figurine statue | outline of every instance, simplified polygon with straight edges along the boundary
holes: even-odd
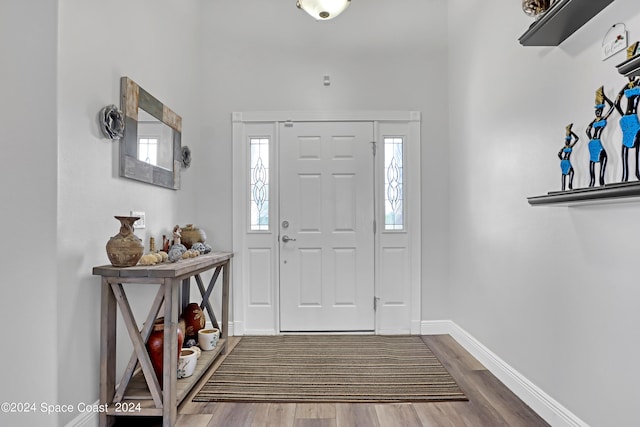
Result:
[[[179,225],[176,225],[173,230],[173,245],[180,245],[181,243],[181,233],[182,231]]]
[[[622,165],[623,169],[622,178],[622,182],[628,181],[628,157],[630,148],[635,148],[635,173],[638,180],[640,180],[640,171],[638,147],[640,140],[640,122],[637,114],[638,102],[640,98],[640,77],[628,77],[629,81],[620,91],[614,103],[615,107],[622,117],[620,119],[620,126],[622,130],[623,137],[622,146]],[[620,104],[623,96],[627,98],[625,111],[624,112]]]
[[[640,53],[640,48],[639,50],[640,42],[635,42],[627,48],[627,59],[629,59]]]
[[[573,184],[574,170],[570,161],[570,157],[574,146],[578,142],[579,138],[572,130],[573,123],[566,126],[566,133],[564,147],[557,153],[561,161],[562,179],[562,191],[564,191],[566,187],[566,178],[569,177],[568,188],[573,190]]]
[[[605,173],[607,162],[607,154],[602,144],[601,137],[603,130],[607,124],[607,120],[614,110],[613,102],[605,95],[603,85],[596,91],[595,112],[595,119],[587,126],[586,133],[589,139],[588,147],[590,156],[589,168],[590,174],[590,180],[589,187],[595,186],[595,167],[596,163],[600,163],[599,185],[605,185]],[[603,115],[603,111],[605,107],[605,101],[609,105],[607,113]]]

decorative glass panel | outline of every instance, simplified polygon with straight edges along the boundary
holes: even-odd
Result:
[[[404,226],[403,205],[404,205],[403,178],[403,138],[399,137],[384,137],[384,161],[385,181],[384,185],[385,197],[385,230],[403,230]]]
[[[269,230],[269,138],[250,138],[250,230],[257,231]]]

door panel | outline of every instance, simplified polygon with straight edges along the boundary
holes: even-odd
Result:
[[[373,151],[371,145],[373,138],[373,124],[369,122],[315,122],[311,123],[289,123],[280,125],[280,240],[280,319],[282,331],[341,331],[374,330],[374,244]]]

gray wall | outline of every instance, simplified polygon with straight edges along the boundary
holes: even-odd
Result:
[[[26,2],[2,0],[0,4],[0,55],[2,62],[0,69],[3,100],[0,104],[0,122],[2,146],[0,177],[3,184],[0,188],[2,234],[4,251],[0,260],[1,272],[0,285],[1,289],[0,308],[2,353],[0,363],[3,368],[0,402],[37,402],[37,412],[25,414],[0,414],[0,424],[13,426],[56,425],[57,416],[39,413],[40,402],[57,403],[57,355],[58,337],[56,324],[57,312],[56,248],[57,140],[56,94],[57,28],[57,0],[39,0]]]
[[[175,191],[117,177],[118,144],[105,139],[98,127],[97,114],[104,105],[120,103],[120,76],[128,76],[183,117],[182,143],[191,147],[194,153],[199,153],[200,107],[199,103],[200,57],[199,1],[143,0],[139,1],[115,0],[111,1],[59,0],[58,108],[58,213],[57,258],[58,272],[56,293],[58,297],[57,337],[58,347],[58,399],[60,403],[92,403],[97,399],[99,350],[100,278],[92,275],[92,266],[108,264],[105,245],[109,238],[118,233],[119,223],[113,215],[128,215],[132,209],[146,212],[146,229],[135,230],[148,250],[149,237],[154,236],[157,242],[177,224],[196,222],[197,172],[206,165],[198,161],[182,174],[182,190]],[[138,287],[130,290],[131,304],[141,323],[157,290],[157,286]],[[131,346],[125,329],[119,320],[117,365],[120,372],[131,354]],[[79,413],[61,415],[61,422],[67,422]]]
[[[449,2],[450,81],[451,203],[450,261],[453,320],[534,383],[590,425],[602,427],[640,425],[640,414],[632,409],[640,397],[640,370],[636,361],[640,343],[635,327],[640,321],[637,305],[640,295],[634,258],[640,232],[638,203],[572,207],[529,207],[525,198],[560,189],[560,171],[557,153],[564,144],[564,127],[571,122],[581,138],[571,159],[576,170],[575,187],[586,187],[589,181],[586,127],[594,116],[595,89],[604,84],[608,96],[613,99],[626,81],[614,67],[625,59],[624,52],[607,61],[601,61],[600,48],[605,33],[614,23],[625,22],[632,42],[640,39],[640,11],[637,0],[618,0],[557,48],[521,47],[516,40],[532,21],[521,12],[519,2],[474,2],[455,0]],[[619,115],[612,115],[602,140],[609,155],[608,182],[621,180]]]

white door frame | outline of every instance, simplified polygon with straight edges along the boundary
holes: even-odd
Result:
[[[236,112],[232,113],[233,147],[233,281],[231,293],[232,305],[231,317],[234,335],[279,335],[279,296],[278,193],[278,124],[288,122],[365,121],[374,123],[374,138],[378,147],[374,176],[376,232],[375,239],[375,295],[379,298],[375,330],[377,334],[420,334],[421,312],[421,226],[420,113],[415,111],[346,111],[326,112],[267,111],[261,112]],[[406,226],[403,231],[385,231],[383,190],[384,176],[381,145],[385,136],[401,136],[404,140],[404,218]],[[253,137],[264,137],[270,139],[269,231],[249,232],[249,165],[248,140]]]

